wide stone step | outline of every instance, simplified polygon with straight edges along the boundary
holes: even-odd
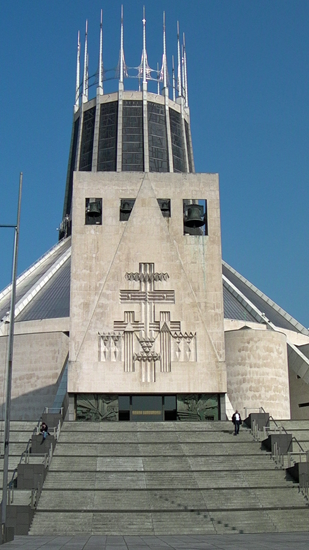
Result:
[[[151,443],[155,442],[164,444],[171,443],[206,443],[210,444],[217,443],[230,443],[233,436],[233,430],[231,426],[231,429],[224,432],[202,431],[182,431],[166,432],[162,431],[158,432],[149,431],[141,432],[120,432],[116,431],[112,432],[80,432],[62,431],[60,440],[61,444],[68,443],[77,444],[80,442],[84,444],[92,443],[117,444],[121,443],[126,444]],[[240,432],[235,443],[244,442],[248,442],[252,443],[252,437],[249,430]]]
[[[30,531],[30,535],[54,535],[57,524],[57,532],[66,535],[80,534],[105,535],[156,535],[215,534],[256,533],[287,532],[308,531],[308,510],[298,509],[294,511],[288,510],[269,510],[257,509],[253,511],[240,510],[219,511],[210,513],[197,511],[189,512],[184,511],[144,512],[116,512],[112,513],[96,512],[44,512],[38,511],[35,515]]]
[[[12,455],[19,455],[19,456],[25,451],[27,446],[27,442],[10,442],[9,447],[9,454]]]
[[[54,535],[54,526],[58,525],[58,531],[65,535],[84,533],[96,535],[120,535],[118,534],[129,535],[196,534],[216,534],[212,521],[207,513],[198,515],[187,512],[161,512],[157,513],[141,512],[136,513],[132,512],[105,513],[103,512],[90,512],[86,511],[82,513],[71,512],[63,513],[48,513],[38,511],[35,516],[30,531],[30,535]]]
[[[278,426],[282,426],[289,432],[291,432],[291,430],[308,430],[309,432],[309,420],[276,420],[276,424],[275,422],[271,420],[269,424],[272,429],[276,429],[276,425]]]
[[[60,440],[55,451],[55,456],[115,456],[162,456],[166,455],[170,456],[174,455],[178,456],[187,455],[189,456],[198,455],[212,456],[217,455],[252,455],[260,453],[260,444],[256,442],[246,442],[238,441],[234,444],[222,443],[211,443],[213,444],[201,443],[146,443],[131,444],[123,443],[107,443],[103,444],[97,443],[86,443],[88,444],[78,443],[74,444],[64,443]]]
[[[251,455],[250,458],[241,456],[237,456],[237,460],[232,456],[216,456],[212,457],[206,456],[166,456],[162,457],[158,456],[152,457],[128,456],[118,457],[108,456],[104,457],[88,456],[58,456],[55,454],[52,460],[50,471],[64,470],[71,471],[160,471],[168,470],[173,471],[199,470],[210,471],[228,470],[232,471],[257,469],[262,470],[276,470],[276,465],[269,455],[261,453],[256,455]]]
[[[50,489],[72,488],[79,489],[123,489],[166,488],[180,488],[188,489],[192,488],[263,487],[294,487],[295,484],[292,479],[286,480],[284,472],[280,470],[264,471],[265,470],[242,472],[237,471],[231,476],[230,471],[214,471],[209,472],[201,471],[188,471],[124,472],[115,471],[107,472],[93,472],[49,471],[43,488]]]
[[[221,432],[225,430],[230,430],[232,425],[230,421],[219,421],[215,422],[155,422],[100,422],[64,422],[62,428],[62,432],[96,432],[110,432],[117,431],[118,433],[123,432],[161,432],[159,431],[167,432],[182,431],[186,432],[199,431],[201,432],[206,431]]]
[[[164,489],[160,490],[156,489],[114,490],[76,490],[66,489],[52,490],[44,489],[39,504],[38,510],[94,510],[107,512],[116,511],[123,511],[180,510],[212,510],[269,508],[304,508],[306,504],[304,499],[296,488],[241,488],[234,488],[228,489]]]
[[[23,432],[10,432],[10,448],[12,444],[16,444],[18,443],[23,444],[24,448],[26,448],[28,442],[32,435],[32,431],[30,432],[27,431]],[[0,443],[2,449],[3,444],[3,440],[1,438]]]
[[[10,423],[10,433],[17,431],[21,432],[26,431],[30,433],[34,428],[37,424],[37,421],[17,421],[11,420]],[[0,434],[2,434],[4,430],[4,421],[2,421],[1,425]]]

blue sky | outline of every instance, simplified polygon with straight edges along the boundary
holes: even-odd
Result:
[[[309,326],[308,298],[309,166],[309,2],[305,0],[167,0],[148,1],[124,0],[124,37],[126,62],[130,66],[139,65],[142,45],[142,5],[146,6],[148,61],[153,68],[162,56],[162,11],[166,10],[167,46],[170,72],[172,54],[176,55],[176,21],[180,20],[180,30],[186,32],[189,96],[196,172],[218,172],[220,179],[223,258],[305,326]],[[97,70],[100,8],[103,8],[103,34],[104,65],[107,70],[117,65],[119,52],[120,2],[97,0],[36,1],[0,0],[1,57],[0,178],[1,224],[15,223],[16,215],[19,172],[24,172],[20,243],[19,272],[23,271],[57,241],[57,228],[61,220],[66,177],[74,98],[77,30],[82,30],[82,56],[85,19],[89,19],[89,54],[90,74]],[[13,231],[1,228],[0,247],[0,289],[10,282],[11,273]],[[116,89],[116,83],[110,82],[105,89]],[[125,81],[127,90],[133,81]]]

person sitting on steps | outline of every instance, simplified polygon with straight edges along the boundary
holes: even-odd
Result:
[[[40,428],[40,432],[42,435],[42,439],[41,444],[43,444],[48,434],[49,435],[50,435],[48,431],[48,427],[46,423],[44,422],[43,421]]]

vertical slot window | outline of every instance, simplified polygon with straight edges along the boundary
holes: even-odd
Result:
[[[178,112],[170,108],[169,110],[170,120],[171,135],[172,147],[173,160],[174,172],[185,172],[184,151],[184,147],[182,131],[181,116]]]
[[[98,154],[97,171],[116,171],[116,162],[117,140],[117,126],[118,104],[116,101],[100,105],[100,111],[99,138],[98,147]]]
[[[168,172],[168,156],[167,145],[166,124],[165,109],[164,105],[148,102],[148,123],[149,157],[149,168],[150,172]]]
[[[143,108],[142,101],[135,101],[123,101],[123,108],[122,153],[122,171],[143,171],[144,169],[143,132]]]
[[[81,147],[80,160],[79,171],[91,171],[92,167],[92,162],[93,144],[94,136],[95,114],[95,107],[84,112],[83,121],[82,134]]]

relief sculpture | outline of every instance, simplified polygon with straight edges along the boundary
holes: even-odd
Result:
[[[165,304],[175,304],[175,291],[156,288],[162,282],[167,281],[170,276],[166,273],[156,273],[154,263],[139,263],[139,272],[126,273],[125,280],[139,282],[139,289],[120,290],[120,304],[139,304],[139,318],[134,311],[126,310],[122,321],[114,321],[113,331],[106,333],[99,333],[99,361],[123,361],[125,372],[134,372],[137,362],[140,366],[142,382],[155,382],[156,366],[162,372],[170,372],[172,362],[196,362],[197,358],[196,347],[196,332],[181,332],[181,322],[171,320],[171,312],[163,309]]]

